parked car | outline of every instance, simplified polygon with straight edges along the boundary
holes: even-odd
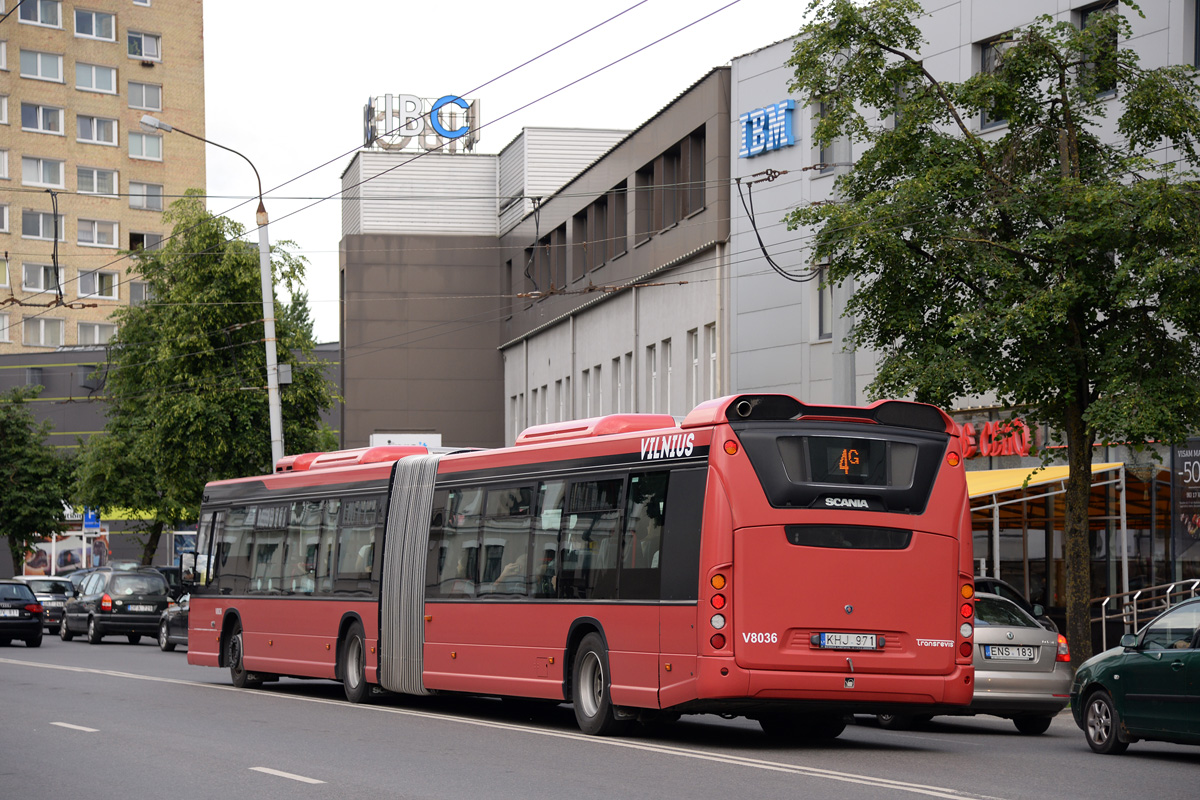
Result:
[[[78,594],[67,602],[59,629],[60,637],[68,642],[77,634],[86,634],[89,643],[98,644],[105,635],[125,635],[131,644],[137,644],[143,635],[156,636],[159,617],[170,601],[166,579],[154,569],[122,570],[100,567],[86,577]]]
[[[7,645],[14,639],[22,639],[28,647],[40,647],[43,637],[44,611],[30,587],[24,583],[12,580],[0,580],[0,645]]]
[[[1123,636],[1118,646],[1093,657],[1080,666],[1071,689],[1072,714],[1092,750],[1102,754],[1121,754],[1131,744],[1142,739],[1200,745],[1200,597],[1174,606],[1153,620],[1138,633]]]
[[[161,614],[159,624],[158,641],[160,649],[166,652],[173,651],[179,643],[186,647],[188,642],[188,613],[190,601],[190,594],[184,594],[179,598],[178,602],[170,604]]]
[[[980,593],[986,593],[998,595],[1016,604],[1029,615],[1033,617],[1044,627],[1057,633],[1059,629],[1055,622],[1047,615],[1043,606],[1039,604],[1032,604],[1015,586],[999,578],[991,577],[975,577],[975,590]]]
[[[31,588],[44,610],[44,625],[47,631],[53,631],[57,629],[63,614],[63,610],[66,600],[74,594],[74,589],[69,580],[60,577],[46,576],[16,576],[14,580],[23,582]]]
[[[975,624],[973,664],[975,668],[974,696],[969,706],[951,713],[962,715],[988,714],[1011,719],[1020,733],[1030,735],[1045,733],[1053,718],[1067,705],[1072,679],[1069,648],[1064,636],[1045,629],[1037,620],[1014,603],[998,595],[977,593],[975,601]],[[918,716],[883,714],[877,716],[882,728],[902,729],[931,718],[925,715]]]

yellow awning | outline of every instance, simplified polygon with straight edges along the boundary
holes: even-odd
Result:
[[[968,471],[966,474],[969,496],[973,498],[1020,489],[1028,476],[1030,487],[1062,481],[1068,477],[1069,466],[1052,466],[1041,469],[1033,469],[1026,467],[1008,469]],[[1104,472],[1121,468],[1124,462],[1092,463],[1092,473]]]

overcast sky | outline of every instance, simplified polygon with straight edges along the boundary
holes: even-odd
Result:
[[[496,153],[526,126],[633,128],[654,114],[713,67],[796,33],[801,23],[806,1],[739,0],[720,11],[730,0],[646,0],[617,19],[484,89],[473,89],[632,6],[639,1],[572,3],[559,0],[393,2],[389,0],[209,0],[204,4],[206,137],[247,154],[262,175],[272,242],[290,238],[309,261],[307,284],[318,342],[336,341],[338,334],[338,244],[341,237],[339,177],[362,142],[363,107],[370,96],[399,93],[431,98],[451,94],[480,99],[483,129],[477,152]],[[242,160],[210,146],[206,155],[210,211],[227,214],[253,230],[255,202],[233,209],[254,190],[253,175]],[[713,16],[580,83],[503,120],[494,120],[715,11]],[[311,170],[310,174],[272,192],[274,188]]]

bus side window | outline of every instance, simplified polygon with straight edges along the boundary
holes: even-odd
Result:
[[[514,487],[490,488],[487,493],[486,514],[483,523],[483,572],[479,589],[479,594],[499,594],[509,596],[527,596],[530,578],[529,555],[533,486],[518,486]]]
[[[338,568],[335,589],[338,593],[377,594],[378,585],[371,580],[378,523],[382,516],[380,512],[381,497],[370,497],[343,501],[338,544]]]
[[[554,598],[558,596],[558,578],[561,568],[558,562],[559,537],[565,503],[566,481],[557,480],[539,484],[531,535],[531,556],[533,560],[532,582],[533,596],[539,598]]]
[[[484,492],[481,487],[450,490],[447,497],[447,512],[443,521],[440,543],[446,550],[438,555],[442,567],[436,578],[437,588],[433,596],[445,598],[474,597],[480,573],[479,533]]]
[[[315,501],[299,501],[292,504],[287,533],[287,544],[284,569],[284,583],[283,588],[286,592],[300,594],[312,594],[316,587],[316,557],[319,547],[323,509],[323,500]]]
[[[219,554],[216,582],[218,591],[222,594],[243,594],[247,591],[251,569],[251,556],[254,540],[254,526],[257,515],[257,508],[252,505],[229,509],[223,530],[217,533],[220,538],[215,542],[215,548]]]
[[[259,508],[256,520],[253,548],[251,552],[250,561],[251,572],[248,591],[254,593],[278,592],[282,587],[284,543],[289,506],[269,506]]]
[[[621,570],[619,595],[621,599],[659,599],[661,549],[669,478],[668,470],[631,476],[629,494],[626,505],[626,519],[621,545]]]
[[[617,574],[619,543],[619,530],[624,478],[616,477],[572,483],[570,487],[560,543],[562,562],[561,575],[562,591],[560,596],[573,599],[615,599],[617,595]]]
[[[316,565],[315,581],[317,593],[327,594],[333,592],[333,574],[339,515],[342,503],[341,499],[329,498],[324,501],[320,532],[315,561]]]

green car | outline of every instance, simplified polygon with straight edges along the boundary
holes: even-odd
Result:
[[[1119,646],[1093,657],[1078,668],[1071,690],[1071,708],[1076,723],[1083,730],[1091,749],[1100,754],[1118,754],[1124,752],[1130,743],[1143,739],[1200,745],[1200,597],[1174,606],[1151,622],[1138,634],[1125,634]]]

